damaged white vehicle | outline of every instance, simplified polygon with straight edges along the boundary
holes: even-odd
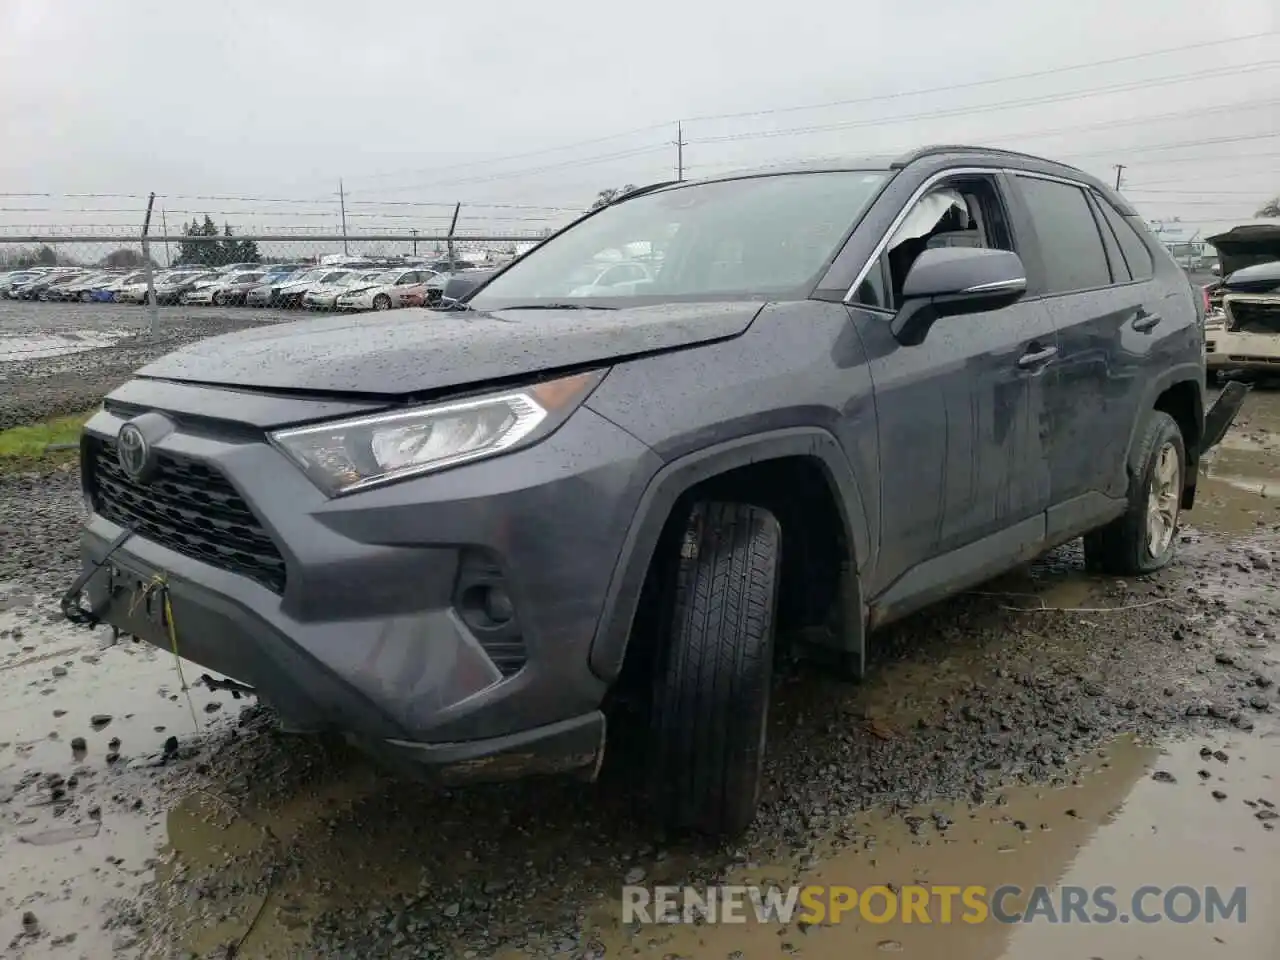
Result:
[[[1205,326],[1206,369],[1212,375],[1233,371],[1280,374],[1280,226],[1268,224],[1241,225],[1208,240],[1220,253],[1222,279],[1205,291],[1209,311]]]

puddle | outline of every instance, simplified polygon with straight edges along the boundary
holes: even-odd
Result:
[[[1192,527],[1232,534],[1246,534],[1280,524],[1280,470],[1277,465],[1280,454],[1280,392],[1256,387],[1249,394],[1231,432],[1205,459],[1195,507],[1185,518]]]
[[[1274,631],[1277,579],[1247,558],[1257,544],[1270,557],[1280,500],[1269,497],[1280,442],[1280,394],[1252,392],[1238,428],[1212,457],[1189,525],[1184,562],[1194,570],[1172,591],[1159,578],[1124,581],[1085,574],[1078,544],[1065,547],[926,616],[889,630],[869,682],[855,686],[799,673],[780,684],[771,741],[796,775],[770,779],[767,828],[741,851],[666,839],[661,850],[619,786],[543,781],[451,792],[394,781],[341,747],[267,734],[264,715],[247,712],[252,728],[236,727],[239,705],[227,694],[195,686],[189,706],[170,656],[140,643],[102,647],[110,631],[71,631],[48,602],[0,582],[0,954],[32,911],[44,936],[19,940],[14,957],[108,956],[121,951],[168,957],[176,947],[203,954],[237,944],[243,957],[321,956],[326,930],[346,955],[384,956],[388,944],[426,956],[484,956],[497,941],[531,943],[498,956],[706,958],[798,956],[829,960],[897,953],[926,960],[1110,960],[1275,957],[1280,927],[1269,907],[1280,892],[1275,839],[1244,800],[1270,799],[1280,767],[1276,713],[1248,712],[1258,727],[1154,748],[1118,740],[1065,778],[1071,786],[989,789],[1002,803],[918,806],[905,821],[891,799],[875,812],[848,814],[885,795],[917,804],[931,783],[909,775],[916,768],[959,769],[962,798],[1003,761],[1024,780],[1062,777],[1066,764],[1040,756],[1068,750],[1075,732],[1143,729],[1139,716],[1181,708],[1185,691],[1210,687],[1215,654],[1230,642],[1251,670],[1280,668]],[[801,930],[798,925],[622,926],[618,920],[621,877],[638,864],[650,882],[727,872],[727,882],[869,884],[1114,885],[1123,897],[1144,884],[1248,886],[1248,924],[915,925],[853,921]],[[1139,689],[1109,684],[1161,660],[1176,661],[1177,678]],[[1161,603],[1188,592],[1200,599],[1173,622],[1163,607],[1112,616],[1115,610]],[[1247,702],[1244,667],[1232,668],[1226,701]],[[1229,763],[1200,759],[1200,744],[1227,751]],[[1008,740],[1020,753],[987,752],[987,740]],[[184,764],[162,766],[172,736]],[[1153,781],[1152,768],[1171,772],[1177,783]],[[565,948],[565,929],[583,934]],[[186,663],[189,682],[204,671]]]
[[[29,334],[18,336],[0,336],[0,363],[58,357],[108,347],[130,335],[130,331],[118,330],[83,330],[75,333],[57,334]]]
[[[33,912],[47,936],[23,946],[22,957],[63,956],[54,940],[74,934],[74,945],[88,957],[108,955],[117,933],[101,930],[103,918],[96,908],[110,900],[132,896],[151,877],[156,847],[165,837],[165,812],[150,778],[169,738],[177,736],[180,754],[193,739],[192,706],[201,731],[208,732],[227,722],[222,718],[229,696],[193,688],[191,706],[181,692],[172,659],[149,647],[128,642],[100,650],[110,631],[71,631],[45,606],[36,613],[27,598],[9,595],[0,608],[0,923],[0,948],[19,928],[21,914]],[[201,675],[199,668],[186,663],[188,681]]]
[[[1280,919],[1271,908],[1280,889],[1277,835],[1256,818],[1259,798],[1280,804],[1280,740],[1274,728],[1261,736],[1185,741],[1161,751],[1122,740],[1083,763],[1070,787],[1058,789],[1014,788],[997,805],[929,807],[913,811],[926,826],[917,836],[903,820],[874,814],[856,818],[848,828],[854,844],[798,872],[793,864],[738,868],[725,877],[726,884],[824,884],[856,887],[923,885],[1050,887],[1116,887],[1115,901],[1124,913],[1133,894],[1145,885],[1246,888],[1246,922],[1032,924],[868,922],[849,915],[840,923],[803,928],[797,923],[691,925],[623,924],[620,898],[595,909],[584,933],[605,951],[598,955],[679,958],[803,956],[815,960],[844,960],[887,953],[942,960],[1031,960],[1156,957],[1161,960],[1272,957],[1280,940]],[[1226,751],[1228,763],[1200,757],[1201,743]],[[1152,779],[1152,769],[1172,774],[1175,784]],[[668,879],[658,872],[644,881],[652,886]],[[510,950],[498,956],[511,960],[528,954]],[[1005,905],[1020,908],[1026,901],[1011,896]],[[1213,790],[1225,792],[1226,800],[1214,800]]]

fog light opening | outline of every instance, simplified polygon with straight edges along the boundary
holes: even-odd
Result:
[[[510,595],[503,586],[491,584],[476,584],[466,588],[461,594],[459,607],[465,621],[474,628],[485,630],[493,630],[509,625],[515,618],[514,604]]]

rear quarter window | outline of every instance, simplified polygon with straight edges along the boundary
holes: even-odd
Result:
[[[1130,272],[1135,280],[1148,280],[1154,275],[1154,263],[1150,250],[1131,222],[1117,211],[1106,199],[1095,193],[1094,198],[1117,239]]]

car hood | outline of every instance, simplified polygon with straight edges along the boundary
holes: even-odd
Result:
[[[364,285],[345,289],[341,295],[343,297],[359,295],[375,291],[384,291],[387,289],[385,285]]]
[[[1228,292],[1247,292],[1262,293],[1280,290],[1280,260],[1243,267],[1233,272],[1223,280],[1222,285]]]
[[[490,313],[412,309],[357,321],[344,317],[317,319],[242,331],[201,341],[166,356],[140,369],[140,377],[273,390],[403,396],[534,374],[550,369],[582,366],[733,337],[743,333],[764,305],[762,301],[672,304],[606,310],[507,310]]]

